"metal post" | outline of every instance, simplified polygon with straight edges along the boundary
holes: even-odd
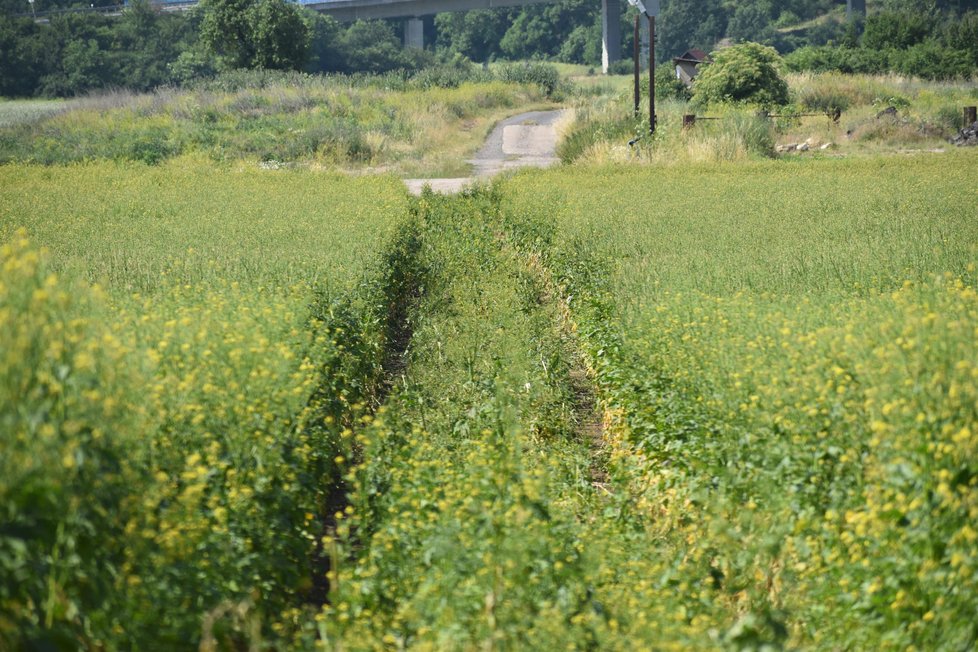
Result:
[[[973,106],[964,107],[964,127],[966,128],[972,125],[976,122],[978,122],[978,107]]]
[[[650,107],[650,133],[654,134],[656,129],[655,94],[654,82],[655,72],[655,15],[649,15],[649,85]]]
[[[636,14],[634,22],[634,38],[633,53],[634,75],[634,115],[638,117],[640,110],[640,46],[639,42],[640,22],[640,16]]]

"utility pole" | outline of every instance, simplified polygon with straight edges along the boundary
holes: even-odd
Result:
[[[629,4],[635,7],[648,18],[649,32],[649,101],[650,105],[649,120],[649,133],[654,134],[656,126],[654,81],[655,73],[654,59],[655,55],[655,18],[659,12],[660,0],[648,0],[648,8],[643,0],[628,0]],[[635,114],[639,112],[639,17],[636,16],[634,33],[635,37],[634,55],[635,85]]]
[[[654,85],[655,73],[655,14],[648,14],[649,28],[649,78],[650,114],[650,134],[655,134],[657,119],[655,109],[655,89]]]
[[[640,51],[640,17],[637,13],[634,20],[634,38],[633,53],[634,75],[634,115],[638,117],[640,109]]]

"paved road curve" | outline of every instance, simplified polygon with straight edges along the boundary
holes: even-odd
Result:
[[[473,167],[474,176],[470,177],[447,179],[405,179],[405,183],[412,194],[419,194],[425,185],[429,185],[435,192],[456,193],[476,180],[487,179],[502,171],[524,167],[547,167],[559,161],[555,153],[557,137],[555,125],[564,111],[554,110],[523,113],[503,120],[497,124],[476,156],[468,161]]]

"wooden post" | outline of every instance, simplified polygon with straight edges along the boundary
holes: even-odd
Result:
[[[695,126],[696,118],[695,114],[684,114],[682,125],[684,131]]]
[[[978,107],[974,106],[964,107],[964,127],[966,128],[972,125],[976,122],[978,122]]]
[[[636,14],[634,22],[634,38],[633,53],[634,75],[634,115],[638,117],[640,110],[640,42],[640,16]]]
[[[655,96],[654,80],[655,74],[655,15],[649,15],[649,77],[650,113],[650,133],[654,134],[656,129]]]

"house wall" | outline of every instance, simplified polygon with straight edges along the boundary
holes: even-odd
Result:
[[[695,64],[688,62],[679,62],[676,66],[676,73],[678,79],[688,86],[691,85],[692,81],[696,74],[696,68]]]

